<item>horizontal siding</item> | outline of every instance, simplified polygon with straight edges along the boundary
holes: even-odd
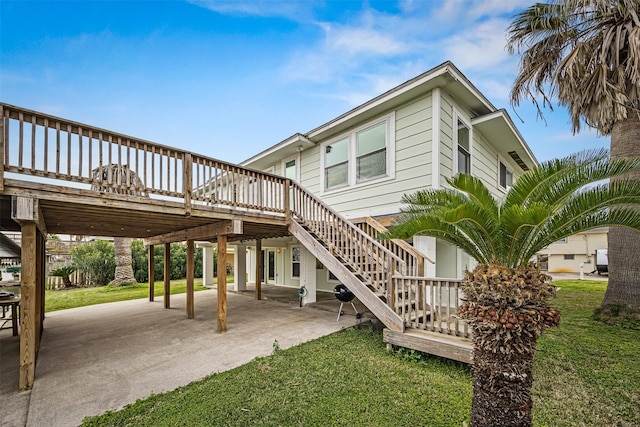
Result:
[[[441,105],[440,112],[440,185],[446,184],[445,180],[453,175],[454,148],[453,147],[454,142],[453,129],[454,114],[453,113],[453,105],[449,98],[442,94],[440,102]]]
[[[481,180],[490,190],[493,196],[499,198],[503,197],[504,192],[498,188],[498,155],[494,148],[489,145],[489,144],[480,133],[474,130],[473,137],[473,145],[472,160],[473,174]]]
[[[396,110],[395,135],[395,178],[367,185],[362,185],[322,195],[324,201],[338,211],[346,215],[359,215],[367,213],[398,211],[401,204],[401,197],[430,185],[432,166],[431,146],[432,132],[431,109],[432,103],[430,95],[413,101]],[[318,151],[316,164],[303,164],[306,179],[302,179],[304,185],[311,190],[320,189],[321,172],[319,168],[320,164],[320,154]],[[313,183],[313,187],[308,186]]]

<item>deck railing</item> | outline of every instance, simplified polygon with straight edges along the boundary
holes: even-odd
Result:
[[[395,308],[397,313],[404,319],[406,327],[464,337],[469,337],[469,331],[466,323],[457,317],[458,309],[461,303],[462,293],[460,289],[461,280],[447,279],[436,279],[395,275],[393,279],[394,287],[398,295]]]
[[[148,195],[150,197],[176,199],[183,201],[188,212],[193,204],[221,205],[239,208],[284,213],[284,178],[245,168],[225,162],[95,127],[0,103],[0,191],[6,178],[12,173],[26,175],[58,185],[71,183],[82,188],[97,188],[109,193]],[[131,179],[131,175],[135,175],[138,179]]]
[[[395,294],[389,286],[393,273],[405,274],[406,266],[403,260],[394,254],[313,195],[295,183],[291,183],[292,193],[291,198],[291,211],[307,228],[327,245],[329,251],[339,259],[349,263],[357,274],[361,274],[371,287],[377,292],[385,295],[388,303],[392,304]]]
[[[434,262],[405,241],[398,239],[386,239],[384,240],[378,240],[378,242],[403,260],[406,265],[407,274],[414,276],[424,277],[425,267],[425,262]],[[379,233],[387,231],[386,227],[372,217],[364,217],[352,221],[367,234],[376,239]]]

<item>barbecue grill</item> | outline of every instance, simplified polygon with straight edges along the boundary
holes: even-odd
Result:
[[[353,308],[357,319],[361,319],[361,313],[358,312],[355,306],[352,301],[356,297],[344,284],[340,284],[334,287],[334,294],[337,299],[341,301],[340,308],[338,314],[337,321],[339,321],[341,315],[344,314],[343,307],[345,302],[349,302]]]

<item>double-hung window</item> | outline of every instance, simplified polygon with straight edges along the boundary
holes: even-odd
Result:
[[[458,119],[457,124],[457,172],[460,173],[471,174],[470,133],[470,129],[462,120]]]
[[[356,133],[356,181],[361,182],[385,175],[387,170],[386,165],[387,154],[386,145],[386,123],[383,122],[360,132]]]
[[[504,189],[508,189],[512,186],[513,182],[513,174],[511,170],[503,163],[499,161],[499,185]]]
[[[325,176],[325,189],[331,189],[343,186],[348,185],[348,161],[349,139],[345,138],[325,147],[325,168],[324,172]]]
[[[370,123],[355,129],[348,134],[344,134],[322,147],[322,159],[323,187],[325,191],[346,187],[351,187],[392,177],[394,173],[394,149],[395,115],[391,114],[383,119]]]

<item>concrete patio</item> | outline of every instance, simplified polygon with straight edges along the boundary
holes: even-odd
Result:
[[[5,426],[78,426],[84,417],[118,409],[150,394],[171,390],[214,373],[231,369],[258,357],[271,354],[276,340],[280,348],[286,348],[353,326],[358,322],[349,304],[345,309],[345,315],[336,321],[339,303],[331,293],[319,295],[319,301],[312,306],[298,307],[296,289],[268,287],[263,287],[263,300],[257,301],[250,295],[228,293],[228,332],[221,334],[216,333],[216,290],[196,291],[195,319],[187,319],[185,313],[185,295],[171,295],[172,309],[164,309],[162,297],[151,303],[145,299],[105,304],[47,313],[34,386],[31,391],[18,393],[19,337],[13,337],[10,330],[0,330],[0,425]]]

